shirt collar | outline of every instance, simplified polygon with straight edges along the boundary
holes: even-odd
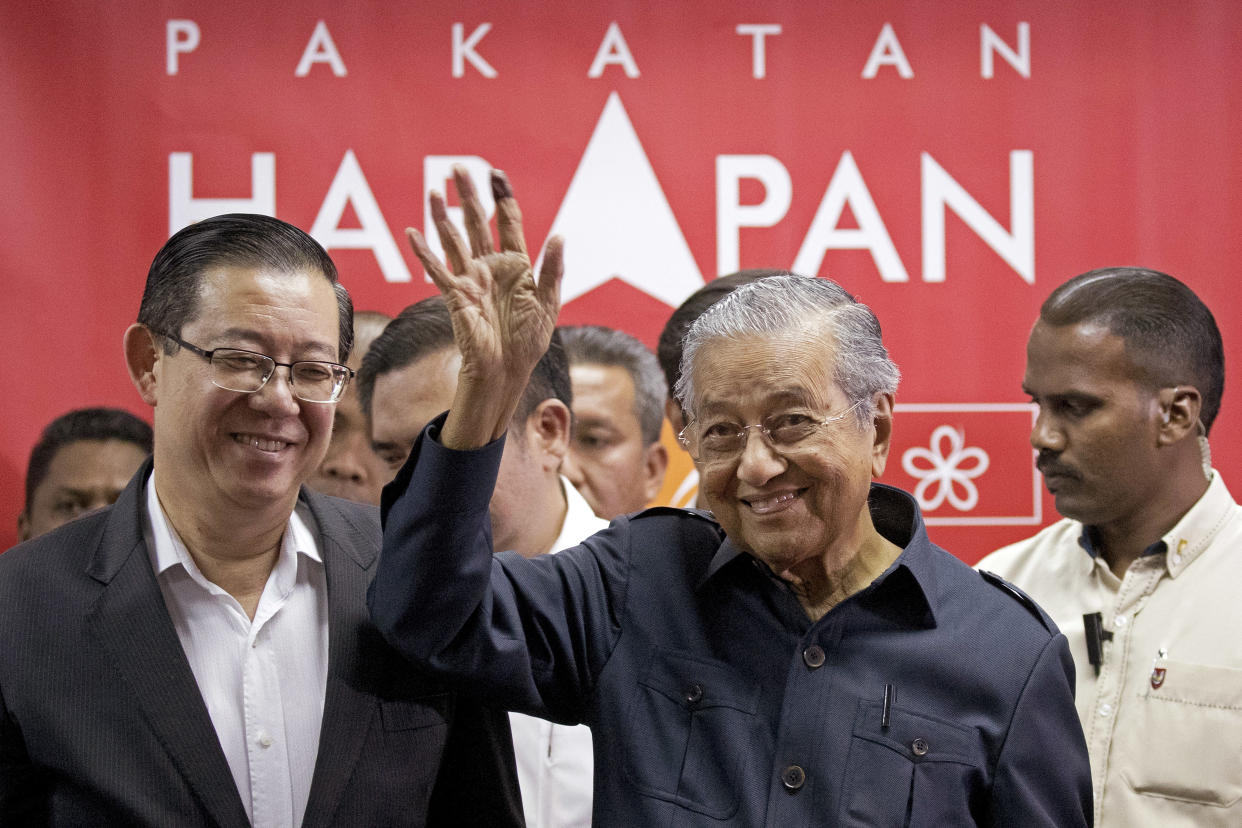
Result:
[[[1208,488],[1200,498],[1167,533],[1144,550],[1143,555],[1165,555],[1164,564],[1170,576],[1175,578],[1205,551],[1228,520],[1235,503],[1218,471],[1214,470]],[[1079,538],[1079,544],[1093,559],[1099,555],[1093,545],[1091,528],[1084,526]]]
[[[211,593],[221,592],[220,588],[206,579],[198,568],[181,538],[169,520],[158,498],[155,481],[157,476],[153,473],[145,484],[146,524],[144,528],[151,562],[156,575],[160,576],[179,564],[192,579]],[[322,558],[316,541],[317,523],[308,505],[300,498],[282,536],[281,547],[272,575],[276,580],[276,587],[282,595],[291,591],[295,583],[298,563],[301,555],[322,565]]]
[[[914,498],[902,490],[884,484],[872,483],[868,501],[874,525],[881,535],[902,548],[902,552],[893,564],[869,586],[857,594],[861,601],[891,608],[918,626],[935,627],[935,608],[939,595],[931,543],[927,536],[920,510]],[[700,587],[736,561],[749,561],[767,577],[779,580],[762,562],[742,550],[726,537],[711,561]]]

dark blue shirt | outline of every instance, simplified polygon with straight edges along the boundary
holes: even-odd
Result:
[[[620,519],[576,548],[528,561],[513,553],[492,554],[488,506],[502,450],[500,441],[474,452],[453,452],[437,444],[434,422],[384,496],[384,551],[369,599],[375,623],[394,647],[493,704],[558,721],[592,726],[595,752],[594,825],[687,826],[1088,825],[1092,818],[1087,750],[1073,703],[1074,668],[1064,639],[1047,618],[929,542],[915,501],[899,490],[875,484],[869,502],[877,529],[905,549],[889,571],[812,623],[790,589],[755,558],[735,548],[707,513],[658,508]]]

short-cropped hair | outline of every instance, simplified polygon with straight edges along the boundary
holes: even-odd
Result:
[[[34,493],[45,479],[54,458],[62,447],[76,442],[116,440],[133,444],[149,455],[153,448],[153,431],[150,425],[138,417],[121,409],[102,407],[91,407],[70,411],[56,418],[45,427],[32,450],[27,467],[25,486],[25,507],[27,512],[31,510]]]
[[[628,373],[634,387],[634,412],[639,423],[643,441],[646,445],[659,441],[662,424],[665,395],[664,376],[655,355],[638,339],[622,331],[599,325],[561,327],[559,331],[571,366],[578,364],[588,364],[620,367]]]
[[[279,219],[259,214],[224,214],[191,224],[174,234],[156,255],[150,267],[139,310],[137,321],[158,333],[181,337],[182,327],[197,318],[203,277],[208,270],[219,267],[261,268],[288,273],[303,271],[318,272],[331,284],[337,300],[339,333],[337,362],[347,362],[353,341],[353,306],[348,292],[338,280],[337,269],[324,248],[304,231]],[[175,353],[179,346],[167,337],[164,342],[166,353]]]
[[[693,325],[685,338],[680,379],[675,393],[683,409],[692,416],[695,400],[692,367],[700,349],[713,340],[749,337],[773,337],[795,334],[811,340],[828,339],[835,348],[834,376],[824,380],[835,382],[855,406],[855,417],[860,427],[870,422],[874,413],[873,397],[878,392],[895,393],[901,375],[883,345],[879,322],[872,310],[831,280],[790,274],[771,276],[740,287],[708,309]]]
[[[1163,272],[1137,267],[1098,268],[1074,277],[1055,289],[1041,306],[1040,318],[1046,325],[1061,326],[1088,322],[1100,324],[1125,342],[1126,351],[1135,367],[1139,368],[1153,388],[1191,384],[1203,395],[1200,417],[1206,431],[1210,429],[1220,409],[1225,377],[1223,342],[1213,314],[1188,286]]]
[[[372,412],[375,384],[379,376],[401,369],[427,356],[448,348],[456,348],[450,314],[441,296],[433,296],[405,308],[372,343],[363,359],[358,374],[358,392],[361,405],[368,418]],[[513,418],[514,422],[524,421],[542,401],[551,398],[559,399],[569,408],[573,403],[567,359],[558,333],[554,331],[550,345],[533,370]]]

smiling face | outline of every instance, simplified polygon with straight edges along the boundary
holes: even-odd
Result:
[[[883,417],[883,429],[872,423],[861,429],[853,415],[820,428],[812,437],[782,455],[755,429],[751,429],[742,452],[730,461],[717,464],[699,463],[701,495],[733,542],[765,562],[777,574],[806,567],[836,572],[847,566],[862,544],[875,535],[867,504],[871,480],[882,472],[887,459],[891,395],[877,395],[877,422]],[[745,426],[760,422],[778,412],[802,412],[819,419],[843,413],[852,403],[834,381],[835,347],[821,335],[814,338],[792,334],[776,338],[715,339],[705,344],[694,361],[694,420],[702,424],[719,418]]]
[[[667,461],[665,450],[659,443],[645,445],[635,403],[635,390],[632,376],[623,366],[576,362],[570,368],[572,384],[574,421],[570,446],[563,473],[580,492],[598,516],[608,519],[644,508],[659,491]]]
[[[1029,338],[1023,388],[1040,410],[1029,440],[1038,453],[1037,465],[1061,515],[1095,526],[1122,525],[1131,522],[1157,498],[1165,477],[1158,454],[1161,411],[1156,390],[1139,381],[1139,372],[1126,353],[1124,340],[1099,324],[1088,322],[1054,327],[1041,321],[1036,324]]]
[[[210,364],[200,356],[182,347],[170,356],[158,347],[148,376],[137,380],[146,397],[155,407],[155,463],[160,499],[166,508],[179,503],[201,515],[272,509],[274,515],[291,512],[301,484],[313,473],[323,456],[330,438],[334,404],[304,402],[291,395],[287,369],[280,366],[262,389],[250,394],[221,389],[212,384]],[[319,272],[273,272],[261,268],[217,267],[203,274],[196,316],[182,328],[180,338],[204,349],[237,348],[264,353],[283,363],[305,360],[338,361],[338,306],[331,284]]]

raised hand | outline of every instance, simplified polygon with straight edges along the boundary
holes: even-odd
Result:
[[[481,203],[466,170],[458,165],[452,172],[463,210],[469,246],[449,220],[443,199],[437,192],[430,195],[432,215],[448,264],[438,261],[419,232],[409,227],[406,232],[415,253],[444,298],[452,316],[455,342],[462,355],[458,393],[441,439],[452,448],[475,446],[503,432],[534,366],[547,348],[558,316],[563,244],[558,236],[548,241],[538,281],[535,277],[523,234],[521,212],[505,174],[494,169],[490,177],[497,209],[500,250],[495,249]]]

